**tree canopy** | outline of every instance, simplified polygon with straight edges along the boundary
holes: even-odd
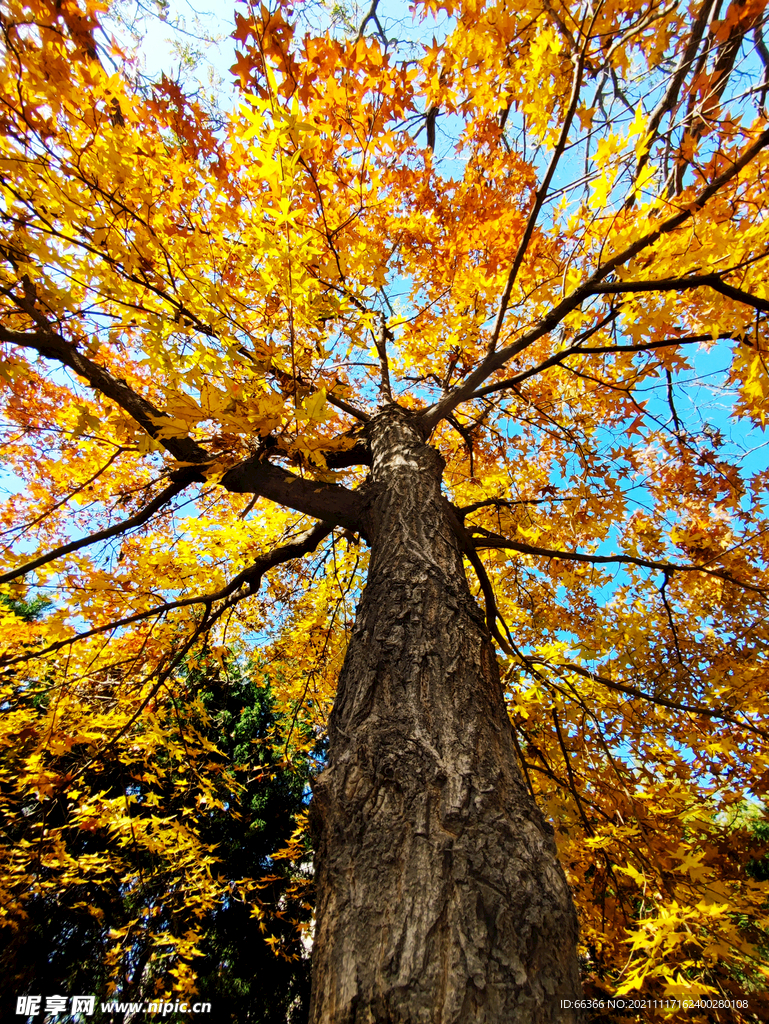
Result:
[[[91,907],[142,856],[177,857],[188,933],[171,936],[174,991],[195,992],[204,916],[224,899],[227,853],[206,824],[209,809],[224,813],[222,749],[184,665],[204,651],[222,665],[251,651],[272,683],[286,759],[301,758],[324,731],[369,560],[363,518],[370,459],[364,432],[377,409],[393,402],[412,412],[445,462],[444,487],[465,536],[465,559],[501,658],[504,690],[527,783],[555,827],[559,853],[578,906],[586,992],[749,1001],[731,1020],[759,1020],[766,1013],[767,894],[764,857],[769,760],[766,708],[769,462],[765,456],[769,331],[769,65],[763,0],[414,1],[408,17],[375,2],[352,23],[302,2],[237,6],[231,91],[187,93],[171,76],[149,83],[137,73],[136,56],[109,36],[109,6],[100,0],[5,0],[0,78],[0,330],[4,479],[2,576],[2,905],[6,929],[23,929],[33,902],[87,892]],[[148,907],[140,902],[106,938],[105,970],[116,986]],[[159,784],[173,776],[184,798],[152,805]],[[45,614],[19,614],[44,597]]]
[[[219,1020],[282,1024],[306,1020],[309,997],[309,958],[303,942],[310,916],[311,894],[307,852],[299,838],[308,776],[306,757],[287,764],[269,678],[255,666],[221,665],[205,648],[185,664],[174,682],[173,695],[154,723],[79,775],[76,786],[56,795],[41,813],[51,851],[35,868],[37,880],[13,907],[0,955],[5,1003],[22,993],[89,993],[98,995],[92,1019],[102,1023],[125,1019],[115,1006],[162,1000],[175,989],[189,990],[193,976],[199,1002],[208,1001]],[[29,726],[5,764],[7,772],[23,779],[28,759],[47,721],[48,688],[31,686],[17,696],[15,711],[27,713]],[[35,833],[40,806],[33,793],[21,786],[5,799],[6,839],[23,847]],[[49,758],[47,769],[65,778],[73,765],[69,749]],[[36,609],[17,602],[10,609],[23,620],[35,615]],[[211,777],[208,801],[196,788],[200,775]],[[185,1021],[187,1014],[165,1011],[166,1020]],[[89,806],[89,818],[82,818],[83,803]]]

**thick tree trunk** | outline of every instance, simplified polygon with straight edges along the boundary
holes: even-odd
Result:
[[[371,565],[329,725],[329,765],[314,788],[313,821],[318,834],[316,935],[313,953],[312,1024],[526,1024],[576,1021],[576,1013],[560,1004],[579,997],[576,918],[551,832],[521,781],[495,657],[482,614],[470,594],[447,501],[441,494],[441,458],[423,439],[409,413],[390,405],[370,423],[373,493],[368,522],[372,552]]]

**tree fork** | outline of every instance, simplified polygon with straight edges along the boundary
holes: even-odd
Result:
[[[373,468],[366,528],[372,547],[371,564],[329,723],[329,761],[313,790],[312,820],[317,842],[317,924],[313,955],[312,1024],[534,1024],[577,1021],[577,1012],[560,1004],[581,994],[576,948],[577,923],[569,889],[557,857],[552,833],[520,778],[493,647],[483,617],[468,588],[460,546],[441,492],[442,458],[426,442],[415,415],[389,404],[368,425]]]

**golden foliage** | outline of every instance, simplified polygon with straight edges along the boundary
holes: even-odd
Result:
[[[197,836],[194,809],[217,800],[217,750],[197,732],[180,741],[172,720],[174,673],[205,632],[220,659],[259,644],[288,716],[323,731],[367,558],[349,530],[306,541],[313,558],[272,563],[265,583],[247,573],[260,557],[302,537],[314,506],[231,484],[240,466],[289,465],[305,490],[362,485],[366,470],[354,456],[361,424],[389,394],[422,414],[446,463],[445,488],[483,554],[510,637],[504,642],[507,697],[530,784],[552,819],[582,917],[583,957],[592,990],[665,998],[749,996],[751,1009],[729,1019],[759,1020],[766,1006],[767,892],[748,872],[769,783],[766,712],[767,468],[761,447],[767,412],[769,139],[762,0],[734,0],[709,22],[707,5],[618,0],[578,6],[525,0],[414,3],[424,42],[398,46],[374,19],[357,36],[311,29],[297,5],[252,6],[236,16],[236,100],[214,108],[165,77],[149,89],[133,84],[129,54],[97,52],[93,30],[108,11],[95,1],[8,0],[3,11],[0,293],[5,474],[3,579],[9,601],[43,593],[53,604],[37,622],[3,614],[2,799],[10,832],[34,803],[32,833],[7,849],[0,879],[4,920],[19,928],[27,889],[69,892],[119,873],[126,844],[174,851],[180,898],[192,919],[221,899],[211,850]],[[151,794],[161,747],[188,789],[180,817],[132,816],[129,797],[99,793],[98,774],[112,761]],[[66,828],[100,832],[103,852],[74,862],[47,821],[61,800],[77,804]],[[195,924],[177,943],[180,993],[194,985]],[[672,1009],[669,1020],[712,1019]]]

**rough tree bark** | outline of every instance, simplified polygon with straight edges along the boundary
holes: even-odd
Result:
[[[374,417],[368,428],[373,473],[365,525],[372,549],[371,564],[329,724],[329,763],[316,784],[311,814],[317,838],[317,923],[313,957],[312,1024],[527,1024],[576,1021],[575,1011],[561,1008],[561,1000],[580,996],[576,950],[577,924],[569,890],[557,858],[552,833],[520,779],[494,652],[484,619],[469,590],[449,504],[441,493],[441,457],[425,441],[415,417],[392,404]]]

